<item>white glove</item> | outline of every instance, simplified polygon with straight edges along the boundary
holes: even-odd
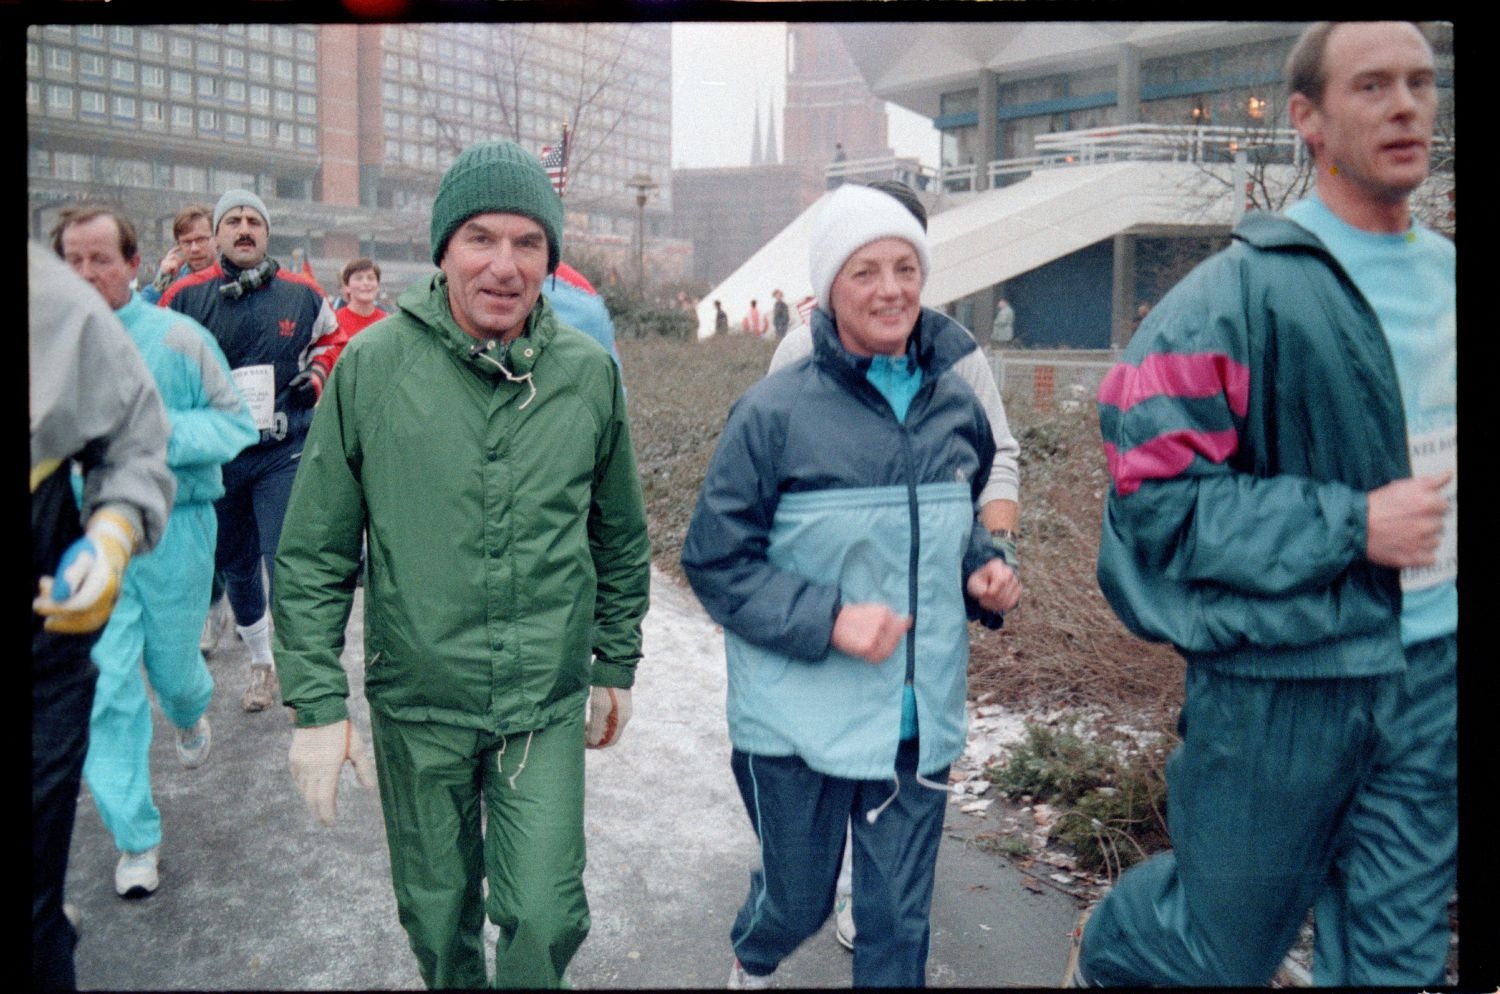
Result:
[[[348,719],[331,724],[294,730],[288,757],[293,780],[316,820],[322,824],[331,826],[335,821],[337,788],[343,764],[347,761],[353,766],[358,782],[366,788],[376,785],[374,761],[368,745],[359,736]]]
[[[45,630],[66,634],[82,634],[96,631],[104,626],[117,600],[125,568],[136,544],[133,525],[118,512],[103,507],[91,517],[84,536],[70,545],[60,558],[53,575],[40,578],[38,595],[33,602],[33,610],[47,619],[44,625]]]
[[[631,715],[631,695],[629,689],[595,686],[590,691],[586,724],[586,748],[606,748],[618,742]]]

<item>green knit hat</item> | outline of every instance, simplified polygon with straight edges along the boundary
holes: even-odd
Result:
[[[539,161],[513,141],[477,143],[464,150],[454,161],[442,178],[432,211],[431,232],[432,262],[439,266],[450,237],[464,221],[477,214],[491,212],[518,214],[535,220],[544,230],[548,245],[548,274],[556,270],[561,256],[563,219],[562,202]]]

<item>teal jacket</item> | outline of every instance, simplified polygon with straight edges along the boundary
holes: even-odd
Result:
[[[248,406],[235,386],[225,357],[208,330],[188,316],[153,306],[135,291],[128,302],[116,311],[154,378],[170,423],[166,460],[177,481],[176,505],[216,500],[224,494],[221,467],[260,438]]]
[[[1366,560],[1366,492],[1410,474],[1401,399],[1392,357],[1375,313],[1315,236],[1279,215],[1254,213],[1237,226],[1232,246],[1201,264],[1154,308],[1099,391],[1100,426],[1112,481],[1101,534],[1097,576],[1105,596],[1129,628],[1144,638],[1173,643],[1189,662],[1247,676],[1287,678],[1355,677],[1403,669],[1398,572]]]
[[[605,351],[582,333],[560,324],[542,298],[508,351],[476,355],[477,342],[458,327],[449,310],[446,278],[438,275],[401,295],[398,312],[353,338],[334,369],[309,431],[276,559],[275,650],[284,698],[304,728],[345,718],[348,685],[339,658],[360,560],[361,536],[368,529],[368,576],[365,594],[365,688],[372,709],[398,720],[434,722],[505,734],[543,728],[582,705],[589,685],[630,687],[641,651],[641,626],[649,596],[649,545],[618,368]],[[519,381],[508,380],[490,359],[500,359]]]
[[[1003,557],[976,520],[975,504],[994,458],[994,444],[983,407],[953,365],[978,346],[963,328],[937,312],[923,309],[913,340],[923,379],[902,420],[865,374],[870,363],[845,352],[825,311],[812,313],[814,354],[760,380],[734,404],[712,460],[683,546],[683,570],[708,613],[726,629],[729,734],[735,749],[759,755],[797,756],[821,774],[858,779],[890,778],[895,769],[905,683],[913,685],[920,743],[918,771],[929,777],[954,761],[964,749],[968,615],[997,628],[1002,620],[965,599],[964,579],[990,559]],[[833,623],[843,603],[879,602],[915,621],[900,647],[877,666],[831,648]]]

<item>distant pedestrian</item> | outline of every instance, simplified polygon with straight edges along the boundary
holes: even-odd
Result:
[[[728,334],[729,330],[729,319],[727,314],[723,309],[721,301],[714,300],[715,318],[714,331],[715,335],[724,334]]]
[[[152,550],[162,538],[176,485],[166,463],[169,427],[159,394],[135,345],[107,304],[83,280],[41,246],[28,241],[28,370],[30,449],[30,539],[33,590],[30,663],[31,785],[31,990],[75,990],[74,957],[77,931],[64,913],[63,895],[97,674],[89,655],[117,602],[130,556]],[[82,513],[70,479],[75,461],[84,477]]]
[[[125,571],[120,598],[90,655],[100,672],[90,719],[90,737],[84,773],[100,814],[119,851],[114,884],[120,897],[146,896],[158,889],[161,816],[152,795],[149,762],[152,722],[148,684],[173,728],[177,754],[183,766],[196,769],[206,760],[212,741],[206,712],[215,686],[197,642],[208,610],[217,526],[213,502],[224,493],[220,467],[259,439],[250,411],[233,383],[227,363],[210,333],[190,317],[150,305],[129,288],[141,264],[135,228],[126,217],[108,208],[79,206],[64,209],[53,232],[53,247],[75,272],[88,281],[121,320],[153,377],[169,419],[168,464],[176,481],[176,496],[162,541],[149,553],[134,557]]]
[[[618,367],[592,339],[558,321],[541,288],[561,260],[564,211],[538,159],[512,142],[486,142],[464,149],[443,176],[431,211],[431,259],[440,271],[402,294],[397,313],[354,339],[335,369],[310,430],[278,555],[275,642],[296,726],[288,756],[293,780],[319,822],[334,822],[339,775],[346,761],[368,783],[372,755],[349,721],[348,682],[340,662],[362,536],[369,534],[369,575],[365,590],[366,695],[396,903],[424,982],[431,988],[556,987],[591,925],[585,892],[584,749],[617,743],[627,724],[650,582],[649,539]],[[494,974],[486,971],[485,913],[498,929]]]
[[[790,324],[790,310],[784,299],[783,291],[776,289],[773,293],[774,302],[772,314],[772,324],[777,340],[783,339],[787,332]]]
[[[1011,344],[1014,337],[1015,319],[1015,314],[1007,299],[1001,297],[997,302],[995,315],[991,329],[991,345],[1002,346]]]
[[[991,430],[972,389],[952,371],[955,359],[976,347],[968,333],[918,302],[929,264],[925,235],[917,221],[893,196],[848,184],[834,193],[814,220],[811,242],[812,279],[821,305],[814,313],[814,357],[757,382],[733,406],[708,470],[682,551],[683,568],[705,609],[725,629],[732,770],[762,851],[732,931],[731,987],[764,987],[780,963],[822,926],[832,911],[847,823],[853,822],[855,917],[853,986],[924,986],[931,898],[950,765],[964,750],[968,617],[996,626],[1020,596],[1019,580],[974,513],[995,453]]]
[[[835,142],[835,149],[832,160],[833,166],[837,167],[846,161],[846,156],[841,142]],[[827,180],[827,188],[831,190],[835,189],[845,181],[843,175],[830,175]]]
[[[176,280],[208,267],[215,261],[216,251],[212,229],[212,207],[202,204],[192,204],[183,208],[174,216],[172,228],[175,245],[164,256],[152,281],[139,290],[142,299],[150,304],[157,304],[168,286]]]
[[[742,320],[742,329],[745,333],[759,337],[763,336],[767,329],[767,321],[765,317],[758,309],[757,300],[751,299],[748,311]]]
[[[337,342],[328,349],[327,361],[331,370],[350,339],[371,325],[389,315],[389,311],[379,304],[381,289],[381,268],[372,258],[358,257],[345,264],[339,275],[340,292],[337,299],[345,302],[334,308],[334,316],[338,324],[339,334]]]

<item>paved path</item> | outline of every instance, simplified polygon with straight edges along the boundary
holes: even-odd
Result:
[[[115,851],[86,790],[81,797],[68,880],[68,898],[84,915],[76,968],[82,989],[412,989],[422,985],[394,908],[378,797],[345,774],[337,825],[325,829],[312,822],[290,782],[284,760],[292,729],[283,710],[247,716],[238,708],[248,656],[232,636],[209,661],[219,686],[210,712],[215,738],[212,757],[200,771],[181,770],[159,710],[152,759],[164,827],[161,889],[149,899],[123,902],[112,891]],[[729,773],[722,638],[688,592],[656,574],[631,722],[619,747],[588,754],[586,882],[594,928],[567,971],[575,988],[722,987],[730,962],[727,932],[756,858],[755,841]],[[1064,894],[1029,892],[1012,866],[971,843],[975,833],[995,826],[950,806],[947,836],[940,853],[928,974],[932,986],[1049,987],[1058,983],[1076,908]],[[831,922],[778,970],[777,986],[848,987],[850,956],[833,942]],[[368,711],[362,696],[361,609],[357,599],[344,661],[351,675],[354,721],[367,733]]]

